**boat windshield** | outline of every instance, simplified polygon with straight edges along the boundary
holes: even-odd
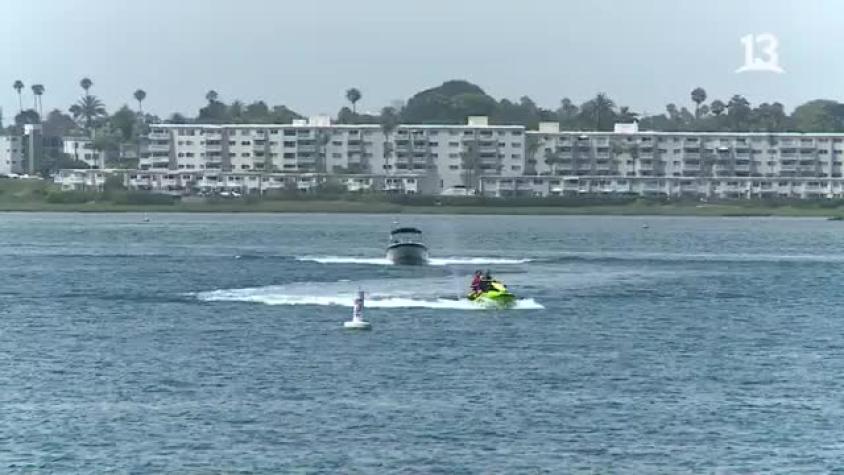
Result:
[[[413,243],[419,243],[421,240],[421,231],[414,228],[400,228],[393,230],[390,234],[390,244]]]

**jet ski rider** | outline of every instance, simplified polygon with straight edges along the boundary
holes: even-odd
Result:
[[[471,285],[471,291],[476,294],[482,292],[482,284],[481,286],[482,278],[482,273],[479,269],[474,273]]]
[[[489,270],[487,270],[485,274],[480,278],[480,286],[481,292],[486,292],[490,290],[493,279]]]

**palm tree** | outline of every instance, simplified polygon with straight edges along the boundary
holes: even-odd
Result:
[[[541,145],[540,140],[536,135],[527,135],[525,143],[526,155],[526,165],[525,174],[536,174],[536,165],[537,161],[535,156]]]
[[[19,106],[20,112],[23,112],[22,105],[22,98],[21,93],[24,88],[24,83],[20,80],[16,80],[13,85],[13,87],[16,91],[19,97]]]
[[[386,173],[388,162],[392,152],[392,144],[389,140],[389,137],[398,125],[399,119],[395,108],[391,107],[383,107],[379,120],[381,130],[384,136],[384,144],[383,155],[384,161],[382,173]]]
[[[706,92],[702,87],[697,87],[691,91],[691,98],[696,105],[695,112],[695,117],[696,119],[700,117],[700,107],[702,103],[706,100],[707,96]]]
[[[77,120],[84,120],[85,128],[90,132],[94,120],[107,115],[105,108],[102,102],[95,96],[86,95],[76,104],[69,109],[69,110]]]
[[[710,108],[711,112],[716,116],[720,116],[725,111],[726,107],[726,106],[722,101],[718,100],[715,100],[711,103]]]
[[[481,162],[478,151],[478,142],[476,137],[470,142],[464,143],[464,150],[460,153],[461,163],[463,170],[463,175],[462,177],[464,186],[468,189],[477,190],[478,186],[478,176],[480,173],[480,168]]]
[[[89,95],[89,89],[93,86],[93,82],[90,78],[84,77],[84,78],[80,80],[80,85],[83,89],[85,93],[85,97]]]
[[[601,130],[601,126],[604,119],[608,117],[611,117],[614,112],[615,104],[605,93],[598,93],[595,98],[587,102],[581,109],[581,111],[586,113],[587,117],[594,120],[595,130]]]
[[[314,132],[316,133],[315,140],[316,149],[315,172],[328,174],[327,147],[331,139],[329,132],[323,128],[319,128]]]
[[[557,175],[557,168],[556,166],[559,161],[559,158],[557,154],[553,152],[550,148],[546,148],[544,152],[544,162],[549,168],[549,172],[553,175]]]
[[[139,89],[134,92],[133,96],[138,103],[139,109],[139,113],[142,117],[143,115],[142,102],[146,99],[146,93],[143,89]]]
[[[74,119],[81,117],[81,106],[78,104],[72,104],[74,105],[70,106],[69,111]]]
[[[356,103],[361,99],[362,95],[360,91],[356,88],[351,88],[346,91],[346,97],[348,101],[352,104],[352,110],[356,115]]]
[[[639,114],[633,111],[627,106],[622,106],[619,109],[618,117],[619,115],[619,121],[624,123],[628,123],[636,121],[639,115]]]
[[[206,100],[210,103],[212,103],[216,102],[219,96],[217,92],[214,90],[209,90],[206,94],[205,96]]]
[[[41,84],[35,84],[31,86],[34,97],[35,105],[35,110],[41,115],[43,111],[41,97],[45,91],[45,87]]]

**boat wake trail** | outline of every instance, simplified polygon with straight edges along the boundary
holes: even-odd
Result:
[[[219,290],[197,293],[196,297],[201,301],[212,302],[218,301],[262,303],[268,305],[299,305],[322,306],[350,306],[355,297],[354,293],[331,295],[286,294],[280,287],[266,287],[264,288],[254,288]],[[423,298],[410,296],[367,294],[366,308],[417,308],[465,310],[484,310],[485,308],[467,300],[442,298]],[[519,299],[513,309],[518,310],[535,310],[544,309],[544,306],[532,299]]]
[[[436,266],[463,265],[513,265],[524,264],[532,261],[532,259],[518,259],[486,257],[448,257],[444,258],[433,258],[429,259],[429,265]],[[387,258],[348,257],[340,256],[302,256],[295,259],[299,261],[315,262],[323,264],[358,264],[381,265],[393,265]]]

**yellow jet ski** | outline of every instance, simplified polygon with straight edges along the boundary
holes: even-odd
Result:
[[[467,298],[471,301],[486,306],[496,308],[509,308],[515,305],[516,301],[516,296],[508,291],[505,285],[499,281],[495,280],[490,282],[487,291],[475,292],[468,293]]]

